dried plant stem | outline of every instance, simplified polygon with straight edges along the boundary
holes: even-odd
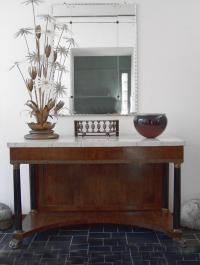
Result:
[[[39,39],[36,39],[37,54],[38,58],[38,72],[40,76],[40,74],[42,69],[41,69],[40,54],[40,43]]]
[[[26,44],[29,56],[30,56],[30,51],[27,39],[24,33],[24,37]],[[32,61],[30,61],[31,65],[32,68]]]
[[[45,50],[48,38],[47,37],[48,21],[48,18],[47,18],[45,32],[45,34],[44,39],[45,37],[44,46],[44,53],[45,55]],[[44,64],[45,58],[43,58],[43,66]]]
[[[39,105],[37,93],[35,86],[34,87],[35,97],[37,106],[39,107]]]
[[[48,62],[48,58],[47,57],[46,66],[46,70],[48,74],[48,66],[49,66]]]
[[[45,91],[43,91],[42,94],[42,103],[41,108],[44,109],[44,97]]]
[[[64,58],[62,65],[64,66],[65,64],[66,59],[68,55],[69,50],[71,46],[71,43],[70,43],[67,49],[67,53],[65,57]],[[61,82],[62,75],[63,73],[63,69],[60,73],[59,83],[60,82]]]
[[[45,49],[47,42],[47,38],[48,40],[47,36],[48,22],[49,21],[47,17],[46,25],[45,34],[44,48],[44,52],[45,50]]]
[[[29,94],[31,101],[32,99],[32,94],[29,90]]]
[[[36,50],[38,54],[38,73],[42,72],[41,71],[40,66],[40,57],[39,46],[38,48],[39,42],[39,41],[38,39],[38,46],[37,43],[36,28],[36,20],[35,9],[34,4],[32,1],[32,6],[33,18],[34,22],[35,36],[36,46]]]
[[[32,1],[32,10],[33,14],[34,24],[35,30],[36,28],[36,19],[35,12],[34,3]]]
[[[46,96],[44,98],[44,106],[48,104],[48,95],[46,93]]]
[[[26,86],[26,82],[22,72],[18,64],[16,64],[22,78]]]
[[[41,110],[42,106],[42,96],[41,87],[39,87],[39,107]]]
[[[57,44],[55,52],[56,50],[56,53],[59,46],[62,36],[64,32],[64,28],[63,26],[61,33]],[[53,63],[51,68],[50,75],[50,80],[52,75],[52,79],[54,78],[54,73],[55,71]],[[53,77],[52,74],[52,72],[53,73]]]
[[[59,71],[57,77],[57,82],[58,84],[60,77],[59,79],[61,72],[62,71]],[[60,64],[61,66],[62,59],[62,55],[61,53],[60,60]]]
[[[47,103],[48,103],[51,97],[52,89],[53,88],[51,88],[48,95],[47,99]]]
[[[55,70],[55,65],[52,65],[51,69],[49,78],[50,82],[53,81],[54,77]],[[50,100],[52,91],[52,87],[51,87],[48,94],[47,99],[47,104],[49,100]],[[54,67],[54,70],[51,70],[53,69]],[[52,74],[53,72],[53,76]]]
[[[52,81],[54,80],[54,77],[56,69],[56,65],[54,62],[51,67],[50,76],[49,75],[49,80]]]
[[[50,75],[49,76],[49,80],[53,80],[53,76],[55,75],[52,76],[53,71],[54,71],[55,66],[54,62],[51,66]]]
[[[58,48],[63,34],[64,32],[64,26],[63,28],[59,38],[56,49],[56,52]]]
[[[37,48],[37,43],[36,30],[36,19],[35,10],[33,2],[32,3],[32,8],[33,16],[34,24],[35,34],[36,46],[36,50]]]

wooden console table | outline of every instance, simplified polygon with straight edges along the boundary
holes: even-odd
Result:
[[[180,222],[181,172],[181,164],[183,160],[183,152],[184,142],[179,139],[170,138],[144,139],[134,136],[119,136],[121,137],[86,138],[64,137],[57,140],[35,141],[21,141],[9,143],[10,153],[10,162],[13,166],[14,190],[15,233],[9,247],[15,248],[23,238],[39,231],[62,226],[78,224],[110,223],[135,225],[162,231],[176,238],[181,238]],[[29,164],[31,209],[30,213],[22,220],[21,198],[20,169],[21,164]],[[168,209],[169,184],[169,162],[174,164],[174,190],[173,215]]]

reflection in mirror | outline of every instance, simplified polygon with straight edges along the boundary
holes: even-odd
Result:
[[[130,77],[131,69],[131,56],[128,52],[120,55],[119,50],[114,49],[111,49],[113,56],[109,55],[109,49],[100,49],[92,50],[93,56],[90,55],[82,49],[79,56],[77,54],[77,50],[75,49],[75,55],[73,56],[74,68],[74,112],[81,114],[113,114],[120,113],[127,114],[129,109],[128,103],[128,94],[130,93],[131,81]],[[124,85],[124,80],[122,85],[122,76],[125,77],[125,73],[127,77],[127,85]],[[105,55],[99,56],[98,54],[100,50]],[[118,54],[113,52],[118,50]],[[122,101],[122,93],[124,97]]]
[[[66,91],[65,100],[66,109],[64,114],[119,114],[126,115],[137,111],[137,45],[136,30],[136,6],[132,4],[108,3],[104,4],[100,3],[78,4],[71,3],[66,4],[53,5],[53,14],[56,19],[57,23],[65,23],[68,27],[68,33],[74,41],[74,46],[68,43],[61,44],[70,50],[70,55],[66,61],[69,72],[64,81],[67,87]]]

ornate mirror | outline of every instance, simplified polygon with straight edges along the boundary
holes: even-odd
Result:
[[[69,72],[66,76],[64,81],[66,85],[65,102],[66,108],[64,114],[84,114],[127,115],[137,111],[137,43],[136,10],[136,5],[119,2],[112,3],[108,1],[104,3],[100,2],[91,3],[82,3],[73,1],[69,1],[63,4],[57,4],[53,5],[52,10],[53,15],[57,23],[64,23],[67,25],[69,37],[74,40],[73,45],[66,43],[61,45],[66,45],[70,50],[69,56],[66,58],[67,68]],[[55,33],[54,41],[57,41]]]

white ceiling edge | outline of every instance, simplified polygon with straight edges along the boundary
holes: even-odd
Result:
[[[136,16],[136,4],[132,3],[133,2],[115,1],[106,1],[108,2],[102,1],[90,1],[85,2],[79,1],[81,2],[75,1],[68,1],[65,3],[52,5],[52,15],[56,17],[63,16],[69,17],[78,16],[131,16]]]

